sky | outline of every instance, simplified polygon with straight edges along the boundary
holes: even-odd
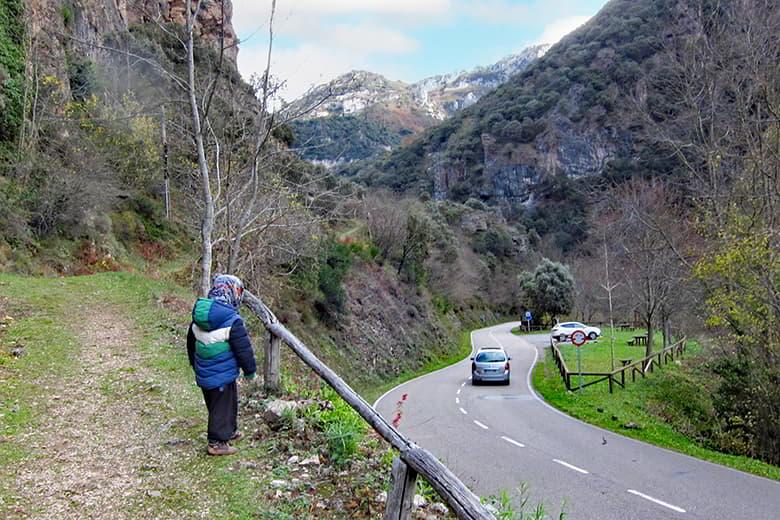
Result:
[[[289,101],[303,95],[311,86],[324,83],[352,70],[366,70],[381,74],[391,79],[411,83],[432,75],[455,72],[493,63],[530,45],[541,43],[554,43],[598,12],[607,0],[277,0],[271,70],[273,76],[285,82],[280,96]],[[233,0],[233,25],[241,42],[238,60],[239,69],[246,78],[264,71],[268,53],[270,0]]]

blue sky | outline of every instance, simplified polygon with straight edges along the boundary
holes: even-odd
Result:
[[[605,4],[604,0],[278,0],[272,68],[272,74],[287,81],[281,96],[289,100],[299,96],[312,85],[323,83],[351,70],[361,69],[379,73],[392,79],[413,82],[431,75],[452,72],[489,64],[534,43],[553,43],[591,17]],[[241,42],[238,67],[245,76],[262,72],[265,66],[270,0],[233,0],[234,10],[233,22]]]

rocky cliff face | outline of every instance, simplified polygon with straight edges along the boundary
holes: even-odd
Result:
[[[64,86],[68,86],[68,54],[70,49],[78,49],[70,54],[93,61],[100,61],[109,52],[99,47],[105,43],[107,36],[125,33],[132,25],[159,20],[165,22],[185,24],[186,0],[153,1],[149,0],[27,0],[25,13],[30,33],[33,53],[43,74],[57,77]],[[232,0],[208,2],[199,18],[196,29],[202,38],[216,45],[224,36],[226,56],[234,62],[238,53],[237,40],[232,24]]]
[[[199,17],[196,29],[200,36],[218,47],[222,38],[224,39],[225,55],[235,63],[238,51],[238,40],[232,25],[233,8],[231,0],[219,0],[211,2],[204,2],[203,12]],[[128,1],[124,0],[114,0],[118,10],[124,14],[124,19],[129,24],[149,22],[159,19],[169,22],[182,25],[186,24],[186,7],[189,0],[171,0],[167,1],[149,0]]]
[[[629,164],[642,168],[642,119],[636,113],[634,95],[642,85],[655,102],[660,102],[661,96],[644,85],[648,76],[663,67],[664,47],[690,30],[686,18],[688,0],[612,0],[588,23],[562,40],[524,70],[481,98],[475,105],[459,111],[447,122],[425,134],[413,143],[357,173],[370,184],[383,185],[398,191],[431,192],[435,199],[464,201],[470,197],[513,210],[530,205],[542,195],[535,190],[542,182],[560,176],[571,180],[603,174],[611,164]]]

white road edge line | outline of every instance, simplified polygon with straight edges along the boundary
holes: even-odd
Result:
[[[590,473],[586,470],[573,465],[561,460],[557,459],[553,459],[553,461],[568,468],[583,474],[588,474]]]
[[[525,447],[525,445],[510,438],[502,435],[501,439],[505,441],[518,447],[523,448]]]
[[[472,421],[479,427],[485,430],[488,430],[489,428],[489,427],[482,423],[476,420]]]
[[[460,400],[457,396],[455,400],[456,404],[460,404]]]
[[[465,357],[461,360],[451,365],[446,366],[432,372],[418,376],[395,387],[390,389],[380,396],[373,404],[372,408],[376,409],[379,402],[392,392],[417,380],[428,376],[435,373],[449,369],[473,356],[474,352],[474,346],[473,335],[476,330],[484,330],[482,329],[471,330],[470,338],[472,349],[468,356]],[[465,382],[460,386],[465,386]]]
[[[673,505],[650,496],[635,490],[629,489],[626,491],[635,495],[655,503],[662,506],[673,510],[680,513],[686,513],[686,510],[677,506]]]
[[[460,410],[460,412],[465,415],[468,415],[468,412],[464,409],[462,407],[458,409]]]

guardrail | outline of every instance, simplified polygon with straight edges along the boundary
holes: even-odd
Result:
[[[578,385],[572,386],[571,381],[571,376],[596,377],[596,379],[583,384],[583,388],[608,380],[610,394],[615,385],[625,388],[626,382],[626,371],[630,372],[632,382],[636,380],[637,373],[644,379],[647,372],[653,373],[656,364],[659,368],[684,354],[687,339],[685,338],[661,350],[640,359],[624,365],[610,372],[575,372],[569,371],[564,358],[555,340],[551,337],[551,349],[554,361],[558,369],[567,390],[572,391],[581,389]]]
[[[389,493],[384,516],[385,520],[405,520],[410,518],[417,476],[422,476],[436,491],[459,519],[495,520],[494,516],[482,505],[478,497],[465,486],[459,479],[430,452],[418,446],[404,437],[379,414],[336,373],[316,357],[308,347],[280,323],[272,311],[256,296],[246,290],[243,303],[258,317],[270,334],[270,339],[266,346],[264,364],[265,388],[271,392],[279,391],[279,363],[281,342],[286,343],[297,356],[331,387],[381,436],[394,448],[399,451],[399,457],[394,458],[391,476],[391,489]]]

